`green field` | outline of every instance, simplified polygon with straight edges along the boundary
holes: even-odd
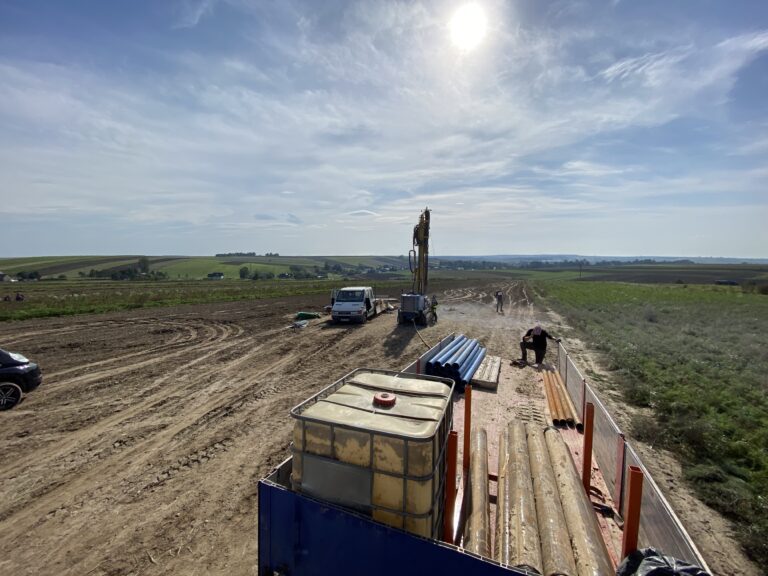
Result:
[[[212,272],[223,272],[226,278],[239,278],[239,269],[244,266],[253,271],[279,273],[289,272],[291,266],[298,266],[311,271],[316,270],[327,271],[327,267],[338,265],[346,269],[353,268],[365,268],[378,269],[385,266],[392,268],[408,268],[408,259],[403,257],[371,256],[327,256],[315,257],[259,256],[196,257],[180,256],[150,256],[149,260],[151,269],[167,274],[169,279],[183,279],[187,280],[202,279]],[[79,256],[22,258],[0,259],[0,271],[13,276],[20,272],[39,272],[43,279],[52,279],[63,275],[70,279],[78,278],[83,274],[87,275],[91,270],[110,271],[135,265],[141,256]]]
[[[705,502],[735,521],[745,550],[758,562],[768,562],[768,344],[768,295],[744,292],[738,287],[669,284],[659,285],[612,282],[537,280],[533,286],[544,303],[564,315],[580,336],[603,355],[602,362],[610,371],[610,383],[620,388],[629,403],[652,409],[652,416],[636,416],[632,424],[632,436],[677,453],[682,461],[687,479]]]

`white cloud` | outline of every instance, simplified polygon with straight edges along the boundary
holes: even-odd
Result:
[[[671,37],[650,38],[639,50],[637,37],[615,41],[605,29],[580,27],[536,28],[512,20],[514,6],[500,1],[487,2],[496,24],[486,44],[471,56],[452,51],[438,4],[378,1],[347,5],[329,24],[321,19],[322,12],[289,2],[274,9],[287,19],[271,29],[259,21],[237,53],[220,54],[197,45],[162,55],[171,70],[149,68],[132,77],[78,64],[56,65],[0,55],[0,173],[0,201],[23,195],[25,203],[11,203],[18,218],[59,210],[73,216],[99,213],[142,224],[180,222],[204,228],[215,224],[247,239],[247,231],[303,226],[309,244],[289,244],[294,251],[325,250],[339,240],[321,220],[331,218],[371,233],[360,248],[379,253],[391,250],[391,227],[411,227],[424,205],[434,206],[440,223],[468,242],[480,249],[511,233],[511,223],[526,227],[519,206],[533,223],[620,210],[651,194],[680,195],[722,184],[711,169],[693,177],[681,165],[672,176],[656,177],[642,157],[628,161],[602,159],[586,142],[636,128],[654,128],[680,116],[728,124],[719,114],[740,71],[768,46],[768,31],[683,42]],[[181,22],[192,29],[217,8],[213,0],[183,4]],[[722,171],[740,182],[735,187],[746,192],[758,185],[756,176],[743,178],[744,168]],[[740,141],[735,153],[760,156],[764,144]],[[261,8],[232,0],[246,20]]]
[[[197,26],[202,18],[212,12],[218,0],[183,0],[178,7],[178,18],[172,27],[177,28],[193,28]]]

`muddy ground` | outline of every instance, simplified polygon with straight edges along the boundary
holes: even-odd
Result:
[[[143,310],[124,313],[0,324],[0,347],[23,353],[44,367],[44,384],[14,410],[0,414],[3,433],[3,457],[0,463],[0,533],[6,545],[0,560],[0,574],[29,575],[256,575],[257,547],[257,480],[287,456],[291,429],[290,408],[356,367],[401,369],[438,340],[454,331],[480,339],[490,353],[508,359],[517,357],[520,332],[540,319],[556,334],[567,333],[559,318],[534,308],[520,284],[510,283],[442,293],[439,323],[419,331],[397,325],[393,314],[385,314],[361,326],[333,326],[322,317],[299,331],[289,327],[297,310],[321,310],[326,298],[306,297]],[[688,508],[680,512],[715,572],[723,574],[757,574],[727,535],[727,524],[690,498],[672,502]],[[507,293],[506,314],[496,314],[491,295],[499,287]]]

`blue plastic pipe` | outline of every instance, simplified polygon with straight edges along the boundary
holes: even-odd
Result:
[[[443,364],[444,367],[455,367],[458,362],[458,360],[464,352],[473,347],[477,340],[471,339],[467,339],[464,344],[456,350],[454,352]]]
[[[438,364],[442,364],[447,357],[448,357],[459,347],[468,339],[464,334],[460,334],[441,352],[432,360]]]
[[[476,339],[471,340],[471,345],[462,350],[460,354],[456,358],[452,364],[452,368],[460,370],[468,358],[469,358],[475,353],[475,349],[479,346],[479,342]]]
[[[441,366],[445,358],[448,358],[457,348],[461,346],[463,342],[467,340],[466,336],[462,334],[458,336],[441,352],[435,357],[428,362],[428,364],[432,364],[434,368],[437,365]]]
[[[465,385],[470,382],[474,374],[482,362],[486,355],[486,348],[480,348],[480,352],[475,359],[468,368],[464,374],[459,380]]]
[[[482,347],[478,345],[460,367],[457,372],[457,376],[460,380],[462,375],[464,375],[482,349]]]

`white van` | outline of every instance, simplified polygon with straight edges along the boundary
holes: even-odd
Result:
[[[381,300],[376,298],[372,287],[346,287],[332,291],[332,303],[331,314],[333,322],[348,322],[357,321],[362,323],[367,321],[367,319],[375,316],[382,310],[383,304]]]

